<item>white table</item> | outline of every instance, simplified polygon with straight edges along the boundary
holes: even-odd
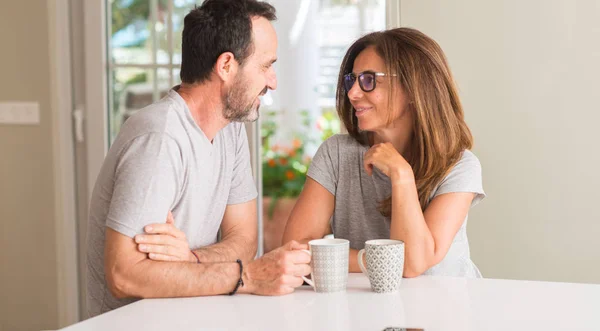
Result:
[[[399,294],[378,294],[371,292],[367,278],[361,274],[350,274],[347,292],[332,294],[315,293],[310,287],[302,287],[292,294],[280,297],[265,297],[249,295],[221,296],[173,299],[146,299],[72,326],[66,330],[298,330],[306,331],[321,330],[382,330],[387,326],[406,327],[419,327],[428,330],[600,330],[600,285],[482,279],[467,279],[424,276],[412,279],[404,279]]]

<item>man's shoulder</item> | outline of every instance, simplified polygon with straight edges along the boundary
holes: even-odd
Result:
[[[164,99],[147,106],[134,113],[131,117],[126,120],[122,127],[121,132],[128,133],[135,135],[154,132],[159,133],[165,132],[167,129],[167,124],[169,117],[173,116],[174,114],[173,110],[174,104],[167,99]]]
[[[125,144],[138,137],[149,135],[163,135],[179,142],[186,139],[185,120],[182,116],[177,104],[168,98],[165,98],[157,102],[142,108],[124,122],[114,143]]]

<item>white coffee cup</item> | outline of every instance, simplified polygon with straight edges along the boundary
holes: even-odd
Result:
[[[347,283],[348,271],[349,241],[345,239],[316,239],[309,242],[310,251],[304,250],[312,256],[310,265],[312,269],[311,275],[311,279],[303,277],[304,281],[310,285],[317,292],[325,293],[345,291]]]
[[[387,293],[397,291],[400,287],[403,274],[404,264],[404,253],[405,249],[403,241],[387,239],[382,239],[378,240],[370,240],[365,242],[365,248],[360,250],[358,254],[358,262],[362,272],[368,276],[372,290],[378,293]],[[363,263],[363,257],[366,252],[366,267]]]

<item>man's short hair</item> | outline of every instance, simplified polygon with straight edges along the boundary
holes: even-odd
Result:
[[[245,60],[254,52],[252,37],[252,17],[263,17],[271,21],[276,20],[276,9],[268,3],[254,0],[206,0],[201,6],[192,10],[185,16],[182,38],[182,59],[180,75],[182,82],[190,84],[199,83],[208,80],[218,57],[225,52],[231,52],[239,64],[243,65]]]

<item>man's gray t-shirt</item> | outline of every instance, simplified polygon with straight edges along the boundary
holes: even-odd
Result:
[[[243,203],[256,198],[257,193],[251,170],[248,143],[243,123],[231,123],[218,132],[211,143],[195,122],[185,102],[175,90],[171,90],[162,100],[139,111],[125,122],[105,159],[91,197],[88,231],[87,262],[88,277],[87,286],[88,315],[91,317],[122,306],[136,299],[119,300],[113,297],[107,287],[104,270],[105,227],[109,228],[129,237],[143,233],[146,224],[165,222],[169,211],[173,213],[176,227],[184,232],[193,250],[216,242],[219,228],[227,205]]]
[[[364,169],[363,157],[369,147],[360,144],[350,136],[346,134],[332,136],[322,144],[313,159],[307,175],[320,184],[335,196],[335,207],[331,222],[334,237],[348,239],[352,249],[362,249],[366,240],[390,238],[391,219],[381,215],[378,209],[379,203],[391,195],[391,179],[374,167],[373,175],[369,176]],[[472,192],[476,194],[471,206],[475,205],[485,197],[482,185],[481,163],[472,152],[465,150],[460,160],[433,191],[430,201],[438,195],[454,192]],[[446,257],[439,263],[428,270],[423,274],[468,277],[482,277],[479,271],[471,260],[466,230],[468,215],[456,235]]]

